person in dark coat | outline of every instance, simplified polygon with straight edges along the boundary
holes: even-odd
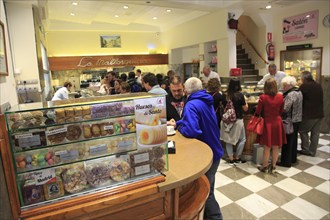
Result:
[[[301,140],[301,149],[300,153],[306,155],[315,156],[319,140],[320,130],[321,121],[324,116],[323,103],[323,91],[321,85],[314,81],[312,74],[308,71],[303,71],[301,77],[303,83],[300,86],[300,90],[303,95],[303,104],[302,121],[299,127],[299,132]],[[311,132],[311,136],[309,138],[309,132]]]
[[[175,76],[171,78],[169,89],[170,89],[170,93],[166,96],[166,107],[167,119],[168,121],[172,119],[176,121],[180,120],[186,99],[186,97],[184,94],[184,89],[180,76]]]

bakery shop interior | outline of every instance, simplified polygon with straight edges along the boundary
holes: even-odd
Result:
[[[85,210],[90,219],[97,219],[102,210],[114,219],[129,218],[124,213],[141,205],[136,198],[146,198],[149,192],[146,188],[154,186],[156,190],[152,195],[161,199],[162,212],[153,215],[146,207],[143,219],[155,218],[170,219],[183,218],[186,213],[202,216],[206,196],[198,206],[182,195],[189,190],[193,190],[193,184],[204,184],[203,177],[212,162],[212,153],[202,142],[183,137],[178,131],[168,127],[166,96],[170,93],[170,72],[180,77],[182,83],[193,76],[201,79],[206,90],[207,70],[218,75],[221,83],[219,92],[226,93],[231,78],[238,78],[249,108],[244,117],[250,118],[264,89],[261,79],[268,73],[268,65],[273,64],[287,75],[294,76],[299,84],[301,71],[310,71],[315,79],[325,90],[329,90],[329,36],[329,28],[322,25],[322,18],[329,13],[329,1],[306,1],[287,4],[288,0],[274,1],[271,9],[266,9],[269,1],[226,1],[100,1],[42,1],[0,0],[0,115],[1,197],[7,209],[6,219],[46,219],[52,216],[56,219],[78,219],[83,217],[76,213]],[[320,20],[316,33],[294,38],[283,31],[283,20],[298,15],[314,12]],[[187,163],[194,167],[194,158],[185,162],[183,155],[187,152],[179,148],[190,143],[206,151],[208,156],[202,159],[197,169],[186,173],[173,164]],[[165,94],[152,93],[143,78],[149,72],[157,77],[157,89],[163,89]],[[253,152],[253,143],[248,143],[243,153],[251,160]],[[137,200],[123,201],[124,208],[117,199],[132,196]],[[202,198],[201,192],[188,194],[193,198]],[[194,208],[189,209],[181,203],[182,198]],[[321,125],[322,129],[329,133],[329,126]],[[198,153],[188,152],[198,158]],[[328,108],[324,115],[330,115]],[[202,187],[209,188],[206,182]]]

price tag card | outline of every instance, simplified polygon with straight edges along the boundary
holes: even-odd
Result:
[[[118,142],[118,146],[119,150],[124,150],[129,149],[131,148],[133,144],[133,140],[123,140],[125,141],[120,141]]]
[[[135,155],[134,156],[134,163],[136,164],[148,161],[150,160],[149,157],[149,153],[143,153]]]
[[[51,169],[46,169],[34,172],[35,182],[36,185],[42,185],[52,181],[56,180],[55,169],[53,168],[49,168]]]
[[[139,175],[147,173],[151,172],[150,171],[150,165],[149,164],[140,166],[134,168],[135,170],[135,175]]]
[[[38,134],[33,135],[32,133],[25,133],[27,134],[23,134],[15,135],[15,139],[17,139],[18,143],[18,147],[27,148],[25,147],[40,146],[41,144],[40,135]]]
[[[63,127],[63,128],[56,129],[47,131],[46,134],[49,136],[56,134],[67,132],[67,127]]]
[[[107,152],[107,145],[105,144],[99,144],[101,145],[90,146],[90,155],[93,156],[102,154],[106,154]]]

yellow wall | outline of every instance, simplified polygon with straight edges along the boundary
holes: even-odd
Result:
[[[47,46],[48,52],[48,56],[71,56],[94,55],[103,55],[134,54],[145,54],[157,52],[158,53],[167,53],[167,51],[161,43],[159,33],[141,32],[118,32],[114,33],[110,32],[88,31],[50,31],[46,33]],[[100,43],[100,36],[110,36],[113,35],[121,35],[121,48],[101,48]]]

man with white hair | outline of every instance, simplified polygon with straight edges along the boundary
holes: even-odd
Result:
[[[221,82],[220,79],[219,74],[211,70],[212,69],[208,66],[206,66],[204,67],[202,72],[203,72],[202,80],[205,85],[206,85],[209,80],[209,79],[213,78],[217,78],[221,84]]]
[[[282,83],[284,102],[284,116],[291,118],[293,125],[294,130],[292,134],[286,134],[287,144],[283,145],[281,151],[281,162],[276,165],[287,167],[291,167],[291,165],[297,161],[297,155],[298,135],[298,131],[299,125],[302,120],[302,107],[303,97],[301,91],[295,87],[297,83],[295,77],[287,76],[282,79]]]
[[[205,205],[204,219],[222,219],[221,211],[218,203],[215,198],[214,192],[215,176],[220,160],[223,155],[223,149],[220,140],[220,133],[215,112],[213,105],[213,99],[211,95],[206,92],[203,88],[201,80],[195,77],[190,77],[185,83],[185,91],[188,98],[183,110],[182,119],[176,122],[175,120],[171,120],[167,123],[176,127],[183,136],[190,138],[195,138],[207,144],[211,149],[213,153],[213,164],[205,174],[210,183],[210,192]]]
[[[268,78],[274,78],[276,82],[279,89],[281,89],[281,83],[282,79],[287,75],[282,71],[277,71],[277,68],[275,64],[270,64],[268,67],[268,71],[270,72],[263,76],[263,77],[258,83],[258,85],[264,85]]]

